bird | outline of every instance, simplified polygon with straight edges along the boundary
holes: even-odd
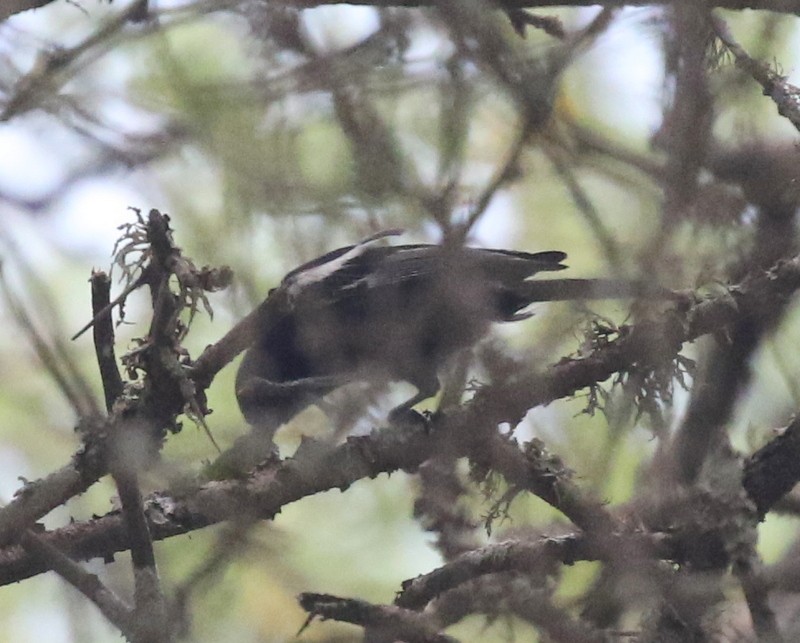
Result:
[[[412,407],[436,394],[440,387],[439,373],[453,355],[479,342],[495,323],[514,322],[532,316],[524,310],[532,303],[543,301],[635,296],[652,290],[637,282],[608,279],[531,279],[539,274],[566,270],[566,252],[555,250],[532,252],[467,247],[453,243],[437,244],[382,245],[375,242],[399,232],[385,231],[355,244],[331,251],[289,272],[269,297],[283,297],[283,305],[256,333],[255,340],[242,359],[235,381],[237,401],[244,416],[262,443],[270,443],[276,431],[301,411],[343,385],[356,381],[375,382],[405,381],[416,387],[417,393],[391,411],[390,420],[416,413]]]

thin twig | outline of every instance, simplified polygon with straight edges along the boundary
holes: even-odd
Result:
[[[90,282],[91,286],[92,306],[95,322],[93,337],[96,355],[105,397],[106,409],[110,412],[115,401],[122,395],[124,385],[117,366],[114,345],[115,335],[109,306],[110,296],[110,280],[104,271],[93,272]]]
[[[623,267],[623,254],[614,237],[605,226],[599,213],[592,202],[589,196],[579,183],[571,167],[559,155],[558,150],[545,149],[548,157],[572,196],[573,200],[591,229],[594,236],[600,244],[608,262],[614,269],[619,270]]]
[[[25,332],[45,370],[52,378],[79,418],[94,417],[99,411],[98,406],[89,386],[83,377],[63,343],[56,337],[47,338],[38,328],[31,313],[20,298],[13,291],[0,270],[0,286],[5,301],[19,328]]]
[[[361,478],[399,469],[412,470],[437,453],[438,440],[452,457],[455,448],[466,455],[471,447],[469,439],[476,426],[496,426],[504,422],[517,423],[531,408],[575,393],[579,389],[601,381],[622,370],[653,358],[652,351],[657,348],[663,359],[676,354],[683,343],[724,328],[744,315],[765,315],[776,303],[788,299],[800,286],[800,257],[777,264],[771,271],[757,273],[719,297],[712,297],[661,317],[658,321],[642,322],[623,331],[620,337],[579,358],[563,360],[535,375],[522,371],[512,382],[480,388],[468,406],[433,420],[434,431],[419,427],[408,434],[394,428],[369,436],[356,437],[329,455],[310,455],[302,448],[293,459],[282,464],[288,471],[282,475],[270,470],[255,476],[252,491],[245,491],[236,483],[211,483],[182,500],[162,494],[151,499],[160,516],[158,524],[151,524],[154,539],[164,538],[228,518],[242,509],[242,498],[249,498],[262,516],[272,516],[283,504],[326,489],[346,487]],[[85,489],[81,460],[52,477],[30,484],[0,511],[0,542],[4,542],[21,525],[28,525],[71,496]],[[74,540],[85,556],[105,556],[128,546],[111,535],[122,525],[111,516],[85,525],[85,536]],[[6,566],[0,563],[0,582],[11,582],[38,572],[16,558]],[[509,475],[530,476],[531,463],[509,464]],[[286,475],[292,484],[264,485],[263,477]],[[575,520],[592,522],[588,512],[572,506]],[[545,491],[554,487],[545,467],[541,484]],[[175,519],[168,518],[169,510],[177,512]],[[555,501],[560,508],[564,499],[556,497]],[[452,431],[453,443],[448,442]]]
[[[758,640],[767,643],[780,643],[783,639],[777,624],[775,614],[769,604],[769,588],[761,571],[762,565],[758,555],[753,548],[748,546],[745,551],[737,551],[737,557],[732,568],[742,587]]]
[[[301,605],[310,615],[301,631],[307,627],[313,617],[318,617],[356,624],[371,629],[378,640],[399,640],[417,643],[455,643],[458,639],[439,633],[430,618],[416,612],[389,605],[375,605],[362,600],[343,598],[325,594],[303,593],[298,598]]]
[[[734,39],[726,22],[717,16],[712,16],[711,21],[716,35],[735,58],[737,65],[747,73],[762,86],[764,95],[770,97],[776,105],[779,113],[786,118],[800,131],[800,88],[787,82],[787,77],[779,74],[770,69],[767,65],[750,57],[744,48]]]
[[[42,563],[47,569],[51,569],[93,602],[108,620],[112,623],[130,640],[135,640],[136,624],[131,609],[107,587],[101,582],[97,576],[86,571],[51,544],[30,531],[26,531],[21,540],[21,544],[31,556]]]

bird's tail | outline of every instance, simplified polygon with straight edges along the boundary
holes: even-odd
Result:
[[[654,284],[640,281],[609,279],[566,279],[557,279],[526,281],[516,286],[514,292],[523,301],[530,303],[550,301],[642,298],[647,299],[673,299],[677,296],[673,291]]]
[[[530,313],[520,312],[529,305],[537,302],[579,300],[624,299],[679,300],[681,295],[673,291],[647,282],[615,279],[566,279],[531,280],[519,282],[512,287],[502,292],[498,301],[499,319],[505,321],[515,321],[531,317]]]

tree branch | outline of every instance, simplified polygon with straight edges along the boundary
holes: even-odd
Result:
[[[353,437],[336,449],[324,448],[307,439],[293,458],[258,473],[245,482],[210,483],[187,495],[156,494],[147,500],[146,511],[154,539],[162,539],[234,517],[244,508],[261,518],[272,518],[285,504],[327,489],[344,489],[357,480],[400,469],[413,470],[439,452],[451,457],[486,453],[487,434],[492,434],[490,463],[514,484],[534,491],[586,529],[609,520],[599,504],[586,501],[565,475],[553,475],[553,460],[545,454],[523,453],[513,444],[493,434],[493,428],[506,421],[514,425],[532,408],[572,394],[584,387],[597,384],[617,372],[663,360],[673,359],[684,343],[706,333],[721,330],[743,315],[767,315],[769,310],[789,298],[800,285],[800,258],[779,262],[772,270],[751,276],[718,296],[694,302],[687,294],[684,304],[658,319],[622,328],[619,336],[584,357],[564,359],[539,373],[521,373],[507,382],[478,389],[470,404],[432,419],[430,427],[394,427],[365,436]],[[30,484],[0,511],[0,534],[14,533],[87,486],[85,475],[102,472],[96,449],[88,447],[76,456],[76,462],[47,478]],[[76,558],[107,557],[130,547],[118,515],[111,515],[44,535]],[[0,551],[0,582],[9,583],[42,571],[13,546]],[[756,477],[747,482],[752,489],[761,489]],[[228,346],[228,337],[218,343]]]
[[[411,643],[456,643],[456,639],[439,633],[434,625],[430,623],[430,619],[416,612],[393,606],[372,604],[362,600],[342,598],[326,594],[304,593],[297,597],[301,605],[309,614],[308,624],[313,617],[318,617],[346,622],[370,628],[372,636],[369,640],[384,641],[402,640]]]

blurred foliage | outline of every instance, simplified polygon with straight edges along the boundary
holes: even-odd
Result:
[[[56,167],[36,195],[13,189],[26,177],[11,159],[0,163],[1,242],[8,284],[46,325],[45,335],[65,340],[90,317],[86,279],[92,266],[106,267],[124,204],[171,212],[178,242],[198,264],[231,264],[238,278],[230,292],[212,296],[215,318],[198,320],[188,340],[193,356],[220,336],[295,265],[380,229],[403,227],[408,241],[440,241],[447,227],[422,195],[456,177],[448,225],[463,223],[520,132],[515,101],[494,78],[457,56],[443,23],[432,11],[397,10],[352,14],[345,8],[296,12],[277,3],[241,2],[216,12],[210,2],[158,3],[159,19],[126,25],[77,58],[62,89],[54,89],[41,105],[2,124],[1,138],[14,130],[26,155],[34,140]],[[514,169],[517,177],[499,189],[469,237],[475,244],[531,250],[568,250],[571,276],[639,275],[660,227],[661,187],[641,166],[586,151],[577,129],[589,129],[650,160],[664,157],[650,142],[665,95],[660,44],[663,11],[631,8],[554,82],[554,112],[547,126],[534,133]],[[405,474],[359,482],[345,493],[329,492],[287,507],[274,523],[253,528],[241,556],[193,597],[193,641],[293,641],[306,616],[293,598],[301,591],[331,592],[390,604],[402,580],[433,569],[442,561],[412,514],[414,484]],[[0,308],[2,364],[0,490],[7,501],[21,477],[36,478],[62,464],[78,445],[74,414],[34,355],[24,331]],[[534,410],[516,431],[521,438],[539,436],[580,476],[578,483],[614,505],[627,501],[637,486],[640,463],[652,456],[657,443],[647,419],[586,412],[581,398]],[[0,590],[0,639],[17,641],[114,641],[119,637],[52,574]],[[38,54],[71,48],[123,9],[116,3],[57,3],[10,19],[0,26],[0,54],[7,97]],[[795,309],[756,356],[756,376],[736,415],[737,447],[760,441],[797,410],[800,365],[788,358],[800,328]],[[724,279],[726,265],[749,243],[751,231],[744,219],[723,222],[684,221],[659,249],[660,272],[650,276],[670,287],[688,288]],[[710,75],[718,97],[714,134],[726,144],[744,144],[767,137],[776,142],[792,132],[760,90],[723,58]],[[499,333],[513,350],[547,364],[579,349],[586,312],[573,304],[537,305],[535,319]],[[800,56],[797,22],[794,18],[752,12],[726,15],[751,54],[793,71]],[[338,119],[331,94],[340,85],[354,86],[367,97],[375,138],[383,130],[392,136],[371,163],[380,180],[365,181],[358,144]],[[225,528],[215,527],[156,545],[166,588],[178,586],[203,560]],[[215,453],[202,432],[186,419],[183,430],[166,444],[163,465],[146,482],[157,489],[177,470],[191,471]],[[231,366],[209,390],[210,426],[218,442],[229,443],[245,428],[234,401]],[[561,517],[534,496],[519,496],[490,540],[500,542],[509,529],[547,532]],[[487,620],[472,616],[450,630],[464,641],[535,640],[531,627],[518,619]],[[47,526],[106,512],[113,487],[105,482],[47,518]],[[761,528],[763,555],[773,561],[796,529],[796,521],[770,518]],[[284,452],[296,445],[300,431],[329,434],[324,414],[308,412],[279,435]],[[361,633],[352,626],[316,622],[299,637],[305,641],[356,641]],[[597,574],[595,565],[581,564],[564,572],[558,594],[580,597]],[[70,352],[100,399],[90,339],[70,344]],[[543,58],[558,45],[531,29],[517,44],[532,59]],[[119,351],[143,331],[135,300],[119,333]],[[593,10],[547,10],[575,31],[594,15]],[[93,565],[97,572],[125,587],[125,555],[109,566]],[[556,163],[561,160],[598,217],[576,206],[576,195]],[[590,306],[619,323],[629,314],[621,303]],[[493,500],[475,496],[468,503],[475,516],[485,515]],[[681,414],[687,395],[677,391],[674,409],[666,409],[668,422]],[[98,185],[123,195],[122,202],[103,199]],[[598,230],[622,250],[617,263]],[[613,402],[624,407],[623,393],[614,390]]]

